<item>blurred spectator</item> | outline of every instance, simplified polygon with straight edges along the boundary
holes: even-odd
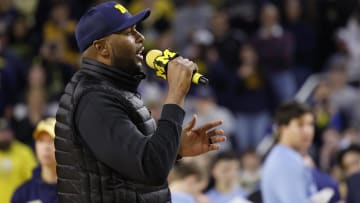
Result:
[[[305,81],[307,76],[311,73],[313,64],[314,64],[313,57],[313,51],[315,47],[315,34],[313,29],[303,20],[304,18],[302,9],[303,5],[301,4],[301,0],[285,0],[285,12],[286,16],[285,29],[294,36],[295,55],[294,62],[294,66],[295,76],[299,86]]]
[[[186,115],[184,121],[190,121],[193,115],[196,114],[197,123],[195,128],[204,124],[212,121],[218,119],[223,121],[222,129],[224,130],[224,134],[229,137],[233,135],[234,129],[233,116],[227,108],[217,105],[213,91],[209,86],[200,86],[195,89],[194,96],[192,100],[190,100],[191,104],[185,106],[188,106],[186,111]],[[224,150],[229,149],[229,144],[230,143],[226,142],[221,144],[221,149]]]
[[[314,118],[309,108],[301,103],[293,102],[289,102],[280,106],[276,112],[275,116],[275,120],[278,137],[278,142],[267,157],[262,171],[261,182],[261,186],[262,198],[265,203],[278,203],[301,202],[309,202],[310,196],[316,192],[316,187],[311,174],[305,165],[301,153],[302,151],[311,144],[314,133]]]
[[[206,65],[207,56],[207,52],[208,48],[213,44],[214,38],[213,34],[208,30],[204,29],[199,29],[195,31],[194,31],[192,35],[190,41],[192,42],[187,46],[186,46],[183,52],[184,52],[184,57],[188,58],[196,63],[198,67],[198,72],[204,75],[206,75],[208,71],[207,64]]]
[[[230,203],[233,201],[235,202],[240,200],[244,200],[247,194],[244,190],[239,187],[239,182],[240,162],[238,157],[235,153],[229,152],[222,152],[215,156],[214,160],[212,161],[211,172],[215,184],[213,188],[206,192],[206,196],[210,199],[211,203],[219,203],[217,202],[226,203]]]
[[[5,25],[0,23],[0,117],[4,116],[5,111],[5,108],[8,108],[13,105],[17,100],[17,93],[21,92],[24,87],[25,75],[25,69],[23,65],[21,60],[12,52],[7,48],[7,42],[6,29]],[[12,115],[5,115],[5,116],[10,117]]]
[[[328,81],[322,80],[317,86],[310,100],[311,107],[312,107],[315,118],[315,127],[316,131],[315,134],[314,143],[316,150],[320,148],[323,144],[323,140],[322,135],[323,137],[324,131],[328,128],[332,128],[338,130],[338,131],[342,129],[344,125],[344,120],[340,113],[332,108],[330,101],[331,90]]]
[[[70,9],[68,4],[64,2],[53,3],[50,18],[45,22],[43,30],[43,36],[45,44],[52,44],[52,46],[63,54],[63,56],[61,56],[61,60],[66,63],[77,66],[79,62],[79,56],[78,51],[76,47],[75,35],[74,34],[76,23],[74,20],[70,19]]]
[[[13,4],[13,0],[2,0],[0,4],[0,24],[1,24],[5,23],[3,24],[7,27],[13,24],[15,18],[18,12],[17,11],[14,7]]]
[[[62,56],[63,52],[57,44],[50,43],[42,45],[41,54],[41,63],[42,67],[44,67],[46,75],[46,84],[49,101],[58,101],[62,92],[63,92],[65,86],[70,79],[75,70],[71,65],[62,61]]]
[[[207,69],[207,76],[211,82],[210,83],[215,92],[218,104],[223,106],[230,107],[232,100],[232,95],[229,95],[228,90],[232,88],[228,82],[229,75],[234,74],[236,65],[238,64],[238,58],[232,56],[237,56],[240,46],[245,39],[245,35],[241,32],[232,30],[230,26],[228,21],[228,17],[226,13],[222,11],[218,11],[212,16],[211,20],[210,29],[213,34],[214,39],[212,46],[208,47],[206,51]]]
[[[359,172],[360,172],[360,147],[357,145],[352,145],[340,151],[338,157],[338,161],[346,177],[349,177]]]
[[[18,117],[14,122],[16,137],[18,140],[26,144],[34,149],[34,141],[32,137],[32,133],[34,130],[38,122],[47,116],[46,107],[47,107],[46,98],[46,93],[41,89],[32,89],[27,92],[26,99],[26,104],[27,106],[22,109],[17,109],[17,111],[24,111],[23,113],[17,112],[17,114],[24,114]]]
[[[262,0],[226,0],[224,1],[218,1],[222,3],[220,3],[219,7],[225,11],[229,16],[229,20],[231,27],[235,28],[236,29],[240,29],[244,31],[249,35],[253,34],[253,32],[255,32],[257,26],[257,22],[256,22],[258,14],[260,8],[262,3],[266,1]]]
[[[319,193],[323,190],[331,190],[333,194],[329,195],[328,194],[326,198],[330,200],[327,202],[334,203],[338,203],[339,200],[340,202],[340,196],[339,187],[336,181],[330,176],[323,172],[317,168],[316,167],[310,154],[312,144],[314,135],[314,131],[312,134],[308,133],[306,137],[305,135],[301,141],[303,142],[301,153],[303,157],[305,165],[310,172],[312,176],[312,181],[315,183],[316,189]],[[328,151],[325,152],[335,153],[333,155],[334,158],[338,146],[336,140],[334,141],[330,142],[332,141],[324,141],[324,143],[323,147],[327,147]],[[329,137],[333,135],[336,136],[336,131],[334,131],[332,135],[330,130],[329,133],[325,138]],[[325,157],[329,159],[331,158],[329,157]],[[328,153],[329,154],[325,154],[325,156],[330,154]],[[330,138],[326,139],[330,140]]]
[[[347,84],[347,79],[346,71],[345,67],[346,59],[341,57],[335,57],[330,60],[328,67],[327,78],[328,76],[329,86],[331,90],[330,97],[330,104],[334,111],[338,111],[344,116],[345,120],[345,128],[349,123],[349,119],[352,111],[351,107],[353,107],[355,102],[357,98],[357,90],[353,87]]]
[[[25,24],[28,26],[32,26],[35,24],[35,20],[34,16],[36,9],[37,6],[39,2],[39,0],[28,0],[24,1],[20,0],[13,0],[13,2],[15,9],[19,12],[21,16],[24,16]]]
[[[322,146],[319,152],[319,166],[322,171],[324,171],[329,172],[330,170],[334,165],[336,160],[334,158],[335,156],[338,152],[340,146],[340,142],[341,138],[339,133],[337,130],[329,128],[330,129],[325,130],[322,136]]]
[[[221,59],[224,63],[225,66],[223,71],[224,75],[218,75],[226,78],[227,74],[226,70],[234,67],[238,63],[238,59],[233,56],[236,56],[241,46],[242,42],[246,40],[246,35],[240,30],[235,30],[230,26],[227,12],[222,11],[218,11],[212,15],[210,23],[210,28],[214,36],[214,42],[213,46],[215,47],[218,54]]]
[[[249,194],[255,191],[259,186],[260,181],[261,167],[260,158],[256,152],[255,150],[248,150],[244,152],[243,152],[241,156],[241,162],[240,183],[241,187],[245,189],[247,193],[248,194]]]
[[[28,25],[27,25],[25,16],[17,16],[14,21],[14,23],[10,26],[9,31],[9,49],[13,51],[15,53],[28,65],[35,53],[35,50],[33,46],[31,33]]]
[[[347,148],[341,151],[340,151],[338,159],[341,166],[344,171],[346,177],[347,191],[347,203],[356,203],[360,201],[359,189],[360,185],[359,186],[360,180],[360,149],[359,145],[352,145]]]
[[[201,183],[202,179],[206,178],[203,173],[201,169],[195,164],[190,162],[179,162],[174,165],[172,172],[172,179],[170,183],[169,187],[171,191],[171,198],[173,203],[197,203],[196,196],[199,193],[204,189]]]
[[[329,203],[339,203],[341,199],[340,198],[339,186],[337,182],[329,175],[316,168],[315,164],[313,162],[312,158],[306,153],[302,156],[304,156],[305,165],[311,170],[311,173],[315,183],[318,191],[320,191],[324,189],[330,189],[334,192],[331,198],[328,202]]]
[[[181,54],[187,44],[186,42],[190,39],[194,31],[200,29],[204,29],[208,27],[210,18],[212,14],[212,10],[210,6],[201,0],[186,0],[184,5],[177,10],[173,24],[176,35],[174,36],[175,44]]]
[[[158,43],[148,44],[157,40],[161,40],[162,34],[168,31],[172,28],[172,25],[175,13],[175,8],[172,0],[140,0],[138,1],[131,1],[128,7],[131,14],[132,13],[137,13],[146,8],[151,8],[151,14],[147,20],[141,23],[140,28],[142,30],[144,30],[144,35],[148,38],[145,43],[149,46],[144,46],[148,48],[151,47],[157,47]],[[165,48],[170,48],[169,46]]]
[[[25,181],[31,177],[31,170],[35,167],[36,163],[32,150],[29,147],[22,144],[14,139],[12,130],[11,130],[10,126],[6,120],[0,117],[0,181],[0,202],[5,203],[10,202],[11,197],[15,189]]]
[[[261,141],[264,138],[267,127],[269,127],[271,123],[270,116],[270,111],[272,108],[275,100],[272,88],[260,67],[256,50],[251,44],[244,44],[237,55],[241,62],[233,73],[229,74],[227,82],[231,88],[228,89],[229,101],[229,108],[235,113],[235,138],[237,149],[238,151],[245,150],[249,148],[255,148]]]
[[[20,203],[37,201],[49,203],[57,203],[58,201],[56,183],[57,179],[56,170],[55,151],[54,142],[55,134],[54,130],[56,121],[55,118],[48,118],[38,123],[37,127],[33,134],[34,139],[36,144],[36,155],[40,165],[33,170],[33,174],[31,179],[27,181],[18,188],[14,193],[12,197],[12,203]]]
[[[274,5],[269,3],[263,6],[260,15],[260,27],[255,37],[254,42],[259,54],[259,62],[265,73],[269,78],[272,86],[280,102],[290,100],[294,95],[297,89],[295,78],[292,69],[294,57],[294,41],[292,35],[285,31],[281,26],[279,20],[278,8]]]

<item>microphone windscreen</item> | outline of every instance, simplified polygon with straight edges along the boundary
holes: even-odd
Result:
[[[146,63],[150,68],[155,69],[154,63],[156,58],[162,55],[162,51],[154,49],[152,50],[151,50],[147,53],[146,58]]]

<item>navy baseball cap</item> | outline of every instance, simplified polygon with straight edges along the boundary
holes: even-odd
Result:
[[[79,48],[81,52],[88,48],[94,41],[102,38],[116,32],[123,30],[132,26],[142,21],[147,18],[150,14],[150,9],[146,9],[142,11],[135,15],[131,15],[124,6],[116,2],[110,1],[98,5],[90,9],[82,16],[77,25],[75,32],[76,41]]]

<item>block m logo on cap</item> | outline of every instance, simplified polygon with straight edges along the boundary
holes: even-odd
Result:
[[[127,9],[123,6],[121,4],[117,4],[113,6],[115,7],[113,8],[115,8],[121,12],[121,14],[125,14],[127,11]]]

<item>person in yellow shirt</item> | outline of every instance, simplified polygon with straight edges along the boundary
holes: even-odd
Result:
[[[31,148],[15,140],[11,129],[8,122],[4,119],[0,118],[0,203],[9,203],[12,195],[15,189],[25,181],[31,177],[32,171],[37,164],[32,150]]]

